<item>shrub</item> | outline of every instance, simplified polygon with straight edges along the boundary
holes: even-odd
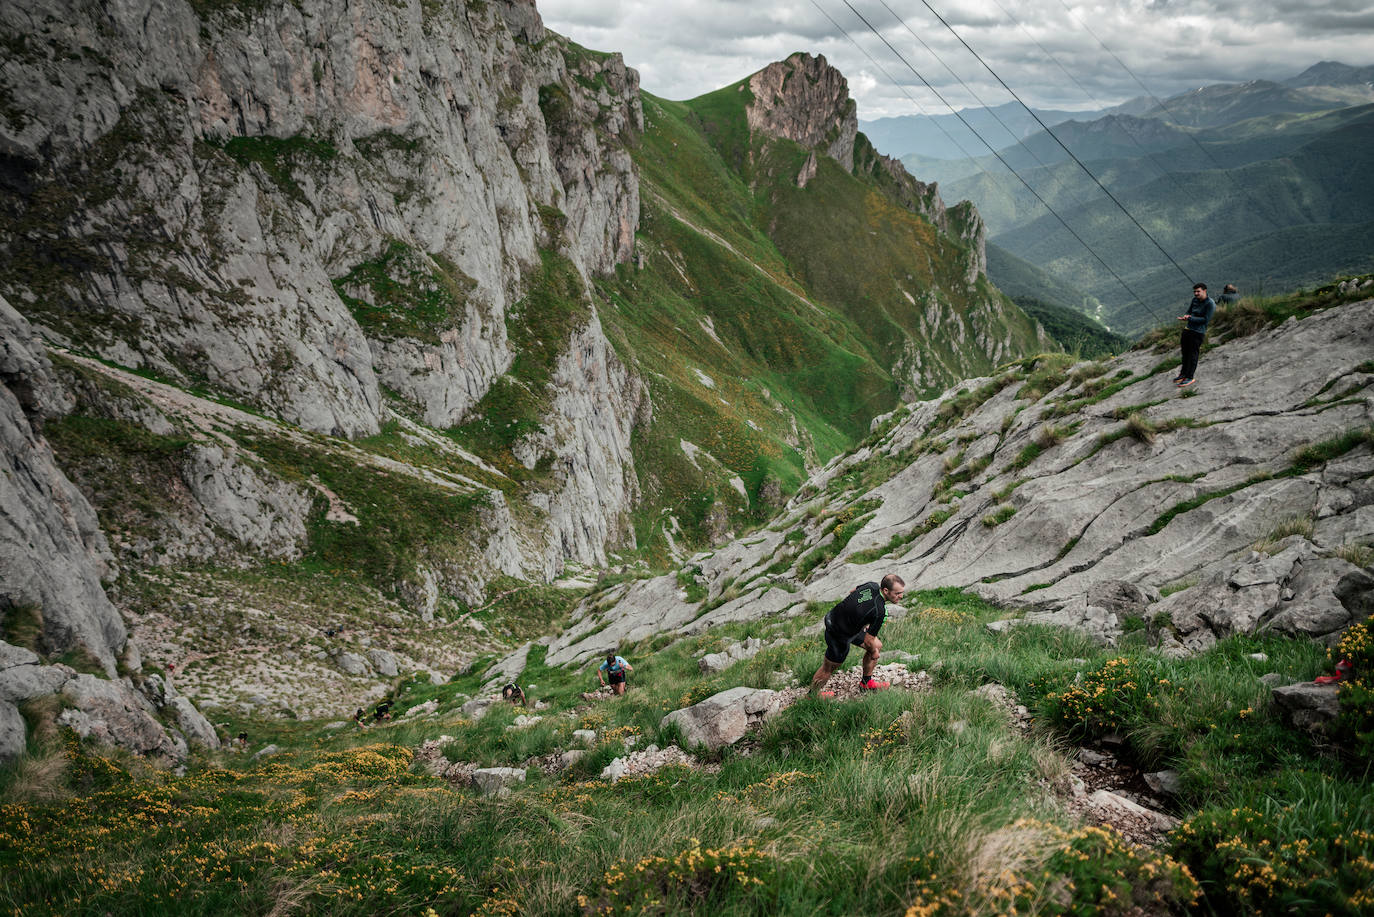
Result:
[[[1030,914],[1114,915],[1179,912],[1196,901],[1201,890],[1188,869],[1167,855],[1129,843],[1112,827],[1084,826],[1071,830],[1025,818],[1008,829],[1030,834],[1046,850],[1040,865],[999,872],[981,893],[993,913]]]
[[[671,857],[649,856],[632,863],[619,863],[606,872],[603,885],[594,896],[578,895],[578,904],[586,915],[621,913],[652,914],[675,913],[681,910],[703,913],[759,909],[770,885],[774,868],[773,856],[750,846],[736,846],[718,849],[703,849],[694,838],[687,848]]]
[[[997,508],[994,512],[984,515],[981,520],[983,525],[990,528],[995,527],[1009,520],[1017,511],[1015,506],[1008,504],[1004,504]]]
[[[1117,657],[1107,661],[1097,670],[1085,673],[1080,683],[1069,685],[1060,691],[1049,691],[1044,695],[1043,712],[1049,721],[1075,738],[1086,738],[1126,731],[1131,724],[1151,715],[1157,703],[1148,686],[1156,683],[1152,673],[1142,672],[1142,663],[1127,657]]]
[[[1341,684],[1338,694],[1339,713],[1336,733],[1353,751],[1360,760],[1369,761],[1374,754],[1374,616],[1364,622],[1353,625],[1347,630],[1334,650],[1327,650],[1332,661],[1347,660],[1351,665],[1351,676]]]
[[[1219,807],[1201,812],[1173,832],[1173,851],[1207,889],[1208,910],[1214,913],[1305,913],[1339,915],[1369,914],[1374,906],[1374,831],[1369,830],[1368,803],[1358,799],[1328,799],[1326,794],[1346,795],[1337,787],[1323,786],[1315,799],[1295,793],[1288,787],[1269,787],[1263,798],[1248,805]]]

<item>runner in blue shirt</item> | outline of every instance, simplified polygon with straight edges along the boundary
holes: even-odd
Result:
[[[599,667],[598,676],[603,686],[608,683],[607,678],[615,694],[622,695],[626,687],[626,672],[633,672],[633,667],[621,656],[612,653],[607,655],[606,659]]]

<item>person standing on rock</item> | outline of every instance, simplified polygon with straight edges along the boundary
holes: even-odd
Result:
[[[1196,283],[1193,289],[1193,296],[1184,315],[1178,317],[1178,321],[1187,322],[1181,334],[1181,366],[1179,374],[1173,381],[1180,388],[1185,388],[1194,384],[1194,376],[1206,330],[1215,312],[1215,302],[1208,296],[1206,283]]]
[[[860,684],[861,690],[876,690],[888,687],[888,683],[875,681],[873,676],[882,646],[878,634],[885,619],[887,602],[900,603],[905,593],[904,579],[890,572],[878,583],[870,582],[862,584],[834,606],[825,616],[824,636],[826,648],[822,664],[813,677],[810,693],[824,697],[833,697],[835,692],[821,690],[836,669],[845,661],[851,646],[861,646],[865,649]]]
[[[599,666],[598,677],[604,687],[608,683],[608,679],[614,693],[618,696],[624,694],[626,686],[626,672],[633,672],[633,667],[621,656],[612,653],[607,655],[605,661]]]

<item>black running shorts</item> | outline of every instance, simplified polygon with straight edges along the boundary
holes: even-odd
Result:
[[[855,636],[847,640],[834,632],[831,628],[827,616],[827,625],[824,632],[826,646],[825,655],[826,660],[838,664],[843,663],[847,657],[851,646],[862,646],[864,638],[867,634],[867,630],[862,630]]]

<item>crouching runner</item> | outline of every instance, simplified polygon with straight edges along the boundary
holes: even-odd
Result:
[[[834,692],[821,690],[834,672],[845,661],[851,646],[861,646],[865,649],[860,686],[861,690],[876,690],[888,687],[888,683],[874,681],[873,676],[882,646],[878,634],[885,618],[887,602],[900,603],[904,595],[905,585],[902,577],[890,573],[883,577],[881,583],[863,583],[826,613],[824,633],[826,648],[822,664],[813,677],[810,693],[824,697],[834,697]]]

